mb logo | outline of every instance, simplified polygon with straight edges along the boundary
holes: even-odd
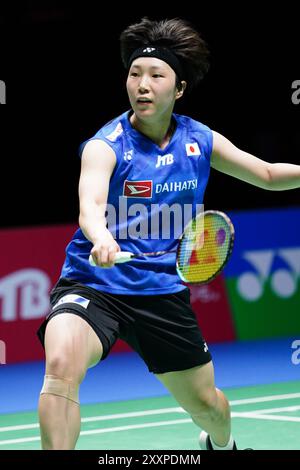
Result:
[[[168,154],[166,155],[158,155],[157,159],[156,168],[158,168],[161,166],[169,165],[173,163],[174,162],[174,158],[172,154]]]
[[[6,104],[6,86],[4,81],[0,80],[0,104]]]

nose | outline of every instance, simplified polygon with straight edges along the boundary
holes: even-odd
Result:
[[[149,89],[148,81],[147,77],[143,76],[142,78],[141,76],[141,79],[139,83],[139,91],[142,93],[144,93],[148,91]]]

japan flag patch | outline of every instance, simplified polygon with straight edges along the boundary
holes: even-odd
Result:
[[[200,156],[201,154],[201,152],[199,148],[198,143],[194,142],[195,143],[190,143],[186,144],[186,152],[187,156]]]

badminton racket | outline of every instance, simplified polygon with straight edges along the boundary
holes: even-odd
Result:
[[[235,234],[233,225],[229,217],[221,211],[210,210],[201,213],[187,224],[180,238],[176,249],[168,251],[161,251],[145,253],[119,252],[115,253],[115,264],[124,263],[136,258],[161,256],[170,253],[176,253],[176,269],[178,274],[182,281],[191,284],[204,284],[210,282],[222,271],[229,259],[233,249],[234,239]],[[92,266],[97,266],[90,254],[89,261]]]

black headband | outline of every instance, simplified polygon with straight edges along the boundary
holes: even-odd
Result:
[[[172,68],[180,80],[184,79],[183,78],[183,69],[181,64],[176,55],[169,49],[164,47],[158,46],[153,46],[143,46],[135,50],[128,60],[127,66],[128,71],[133,61],[139,57],[154,57],[164,61]]]

